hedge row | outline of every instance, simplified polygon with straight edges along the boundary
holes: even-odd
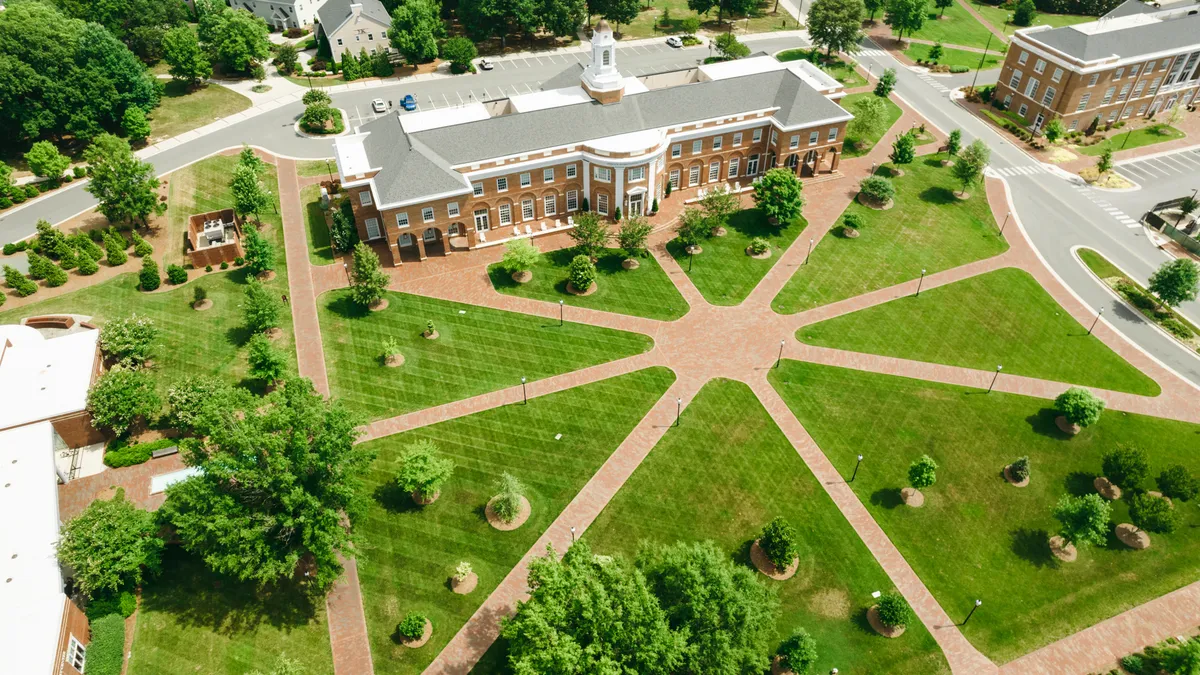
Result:
[[[125,619],[119,614],[110,614],[91,622],[91,641],[87,648],[86,666],[88,675],[120,675],[122,669],[125,639]]]
[[[164,438],[154,441],[129,445],[127,439],[118,439],[109,444],[104,455],[103,460],[106,465],[112,468],[117,468],[144,463],[150,459],[154,451],[176,445],[177,440]]]

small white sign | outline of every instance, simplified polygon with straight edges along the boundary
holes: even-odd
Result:
[[[461,315],[465,315],[466,313],[466,311],[464,310],[460,310],[457,312]]]
[[[872,597],[877,599],[881,597],[881,593],[880,591],[876,591],[872,593]]]
[[[555,435],[555,440],[561,440],[562,436],[561,432]]]

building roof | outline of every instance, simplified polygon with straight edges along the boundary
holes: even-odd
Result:
[[[56,556],[56,545],[59,533],[57,495],[52,425],[47,421],[0,432],[0,482],[6,486],[0,492],[0,512],[6,520],[0,528],[0,574],[6,581],[0,584],[0,653],[4,654],[5,672],[50,674],[57,672],[57,649],[65,601],[61,571]]]
[[[1103,16],[1105,18],[1115,18],[1137,14],[1143,14],[1158,11],[1158,8],[1141,0],[1127,0]]]
[[[1129,8],[1119,16],[1076,25],[1045,30],[1018,31],[1023,37],[1083,61],[1095,61],[1115,56],[1128,58],[1185,48],[1200,44],[1200,13],[1187,14],[1188,10],[1156,11],[1149,13],[1135,13]]]
[[[379,0],[328,0],[317,10],[317,15],[322,28],[327,35],[341,27],[351,16],[351,4],[358,4],[362,6],[361,14],[385,26],[390,26],[390,16]]]
[[[369,133],[363,140],[363,146],[372,168],[378,167],[380,171],[376,178],[376,187],[381,204],[391,204],[419,197],[460,191],[468,187],[465,177],[452,169],[446,161],[428,148],[419,138],[420,134],[408,134],[403,129],[398,115],[388,115],[360,127],[360,132]],[[450,128],[456,128],[468,125],[458,125]]]
[[[22,325],[0,325],[0,381],[6,384],[0,388],[0,430],[84,410],[93,373],[99,330],[85,330],[47,339],[36,329]]]

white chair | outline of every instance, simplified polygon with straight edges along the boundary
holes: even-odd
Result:
[[[741,190],[740,183],[735,181],[734,186],[734,192],[739,191]]]
[[[530,225],[529,224],[525,224],[525,233],[528,235],[532,235],[532,229]]]
[[[573,216],[568,216],[568,225],[573,227],[575,224],[573,218]]]
[[[547,225],[544,221],[540,223],[540,230],[544,232],[548,230]]]
[[[521,234],[519,225],[514,225],[513,230],[513,236],[520,236],[520,233]]]
[[[478,232],[479,240],[482,242],[487,242],[486,232],[482,231]]]
[[[556,218],[554,221],[554,228],[557,229],[562,227],[562,222],[561,220]]]

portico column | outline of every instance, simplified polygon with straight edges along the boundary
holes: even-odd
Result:
[[[643,206],[643,211],[647,213],[653,208],[653,202],[657,197],[656,187],[657,165],[657,160],[651,162],[648,168],[649,172],[648,183],[648,196],[651,201]]]
[[[449,229],[447,228],[446,232],[442,236],[444,255],[447,256],[451,255],[452,251],[452,247],[450,241]]]
[[[835,147],[831,149],[832,155],[830,165],[830,171],[833,172],[837,170],[841,154],[837,149],[839,148]]]
[[[416,243],[419,253],[419,260],[423,261],[427,259],[426,248],[425,250],[423,233],[421,234],[415,235],[415,239]]]
[[[621,207],[623,216],[626,216],[627,207],[625,203],[624,182],[625,168],[619,168],[614,172],[616,173],[615,194],[615,203]]]
[[[473,222],[471,226],[466,226],[466,237],[468,240],[468,248],[473,249],[477,246],[477,236],[474,227]]]
[[[588,202],[589,208],[594,205],[590,188],[590,183],[591,171],[590,164],[587,160],[583,160],[582,164],[583,168],[583,175],[584,197]]]
[[[389,239],[389,248],[392,258],[392,266],[401,266],[403,263],[398,244],[398,239]]]

